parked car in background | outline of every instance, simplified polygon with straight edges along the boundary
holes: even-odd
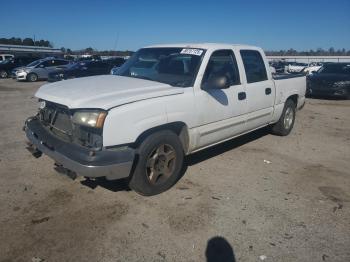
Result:
[[[18,80],[26,80],[32,82],[34,82],[38,80],[46,80],[48,77],[49,73],[55,70],[59,67],[62,66],[67,65],[70,63],[68,60],[53,58],[47,58],[43,59],[40,59],[33,62],[24,67],[15,68],[13,71],[13,76]]]
[[[114,65],[117,64],[119,67],[125,60],[114,60],[110,59],[110,60],[86,61],[77,62],[67,67],[60,67],[53,71],[49,73],[48,80],[50,82],[54,82],[69,79],[89,76],[109,74]]]
[[[113,58],[111,62],[112,65],[113,63],[113,66],[111,70],[111,75],[116,75],[118,71],[119,68],[125,63],[126,59],[122,58]]]
[[[350,63],[329,63],[323,65],[317,72],[307,77],[307,96],[315,96],[336,97],[350,99]]]
[[[323,63],[317,62],[312,62],[314,63],[310,63],[309,66],[304,68],[301,72],[302,73],[306,75],[309,75],[314,73],[315,72],[316,72],[322,67]]]
[[[109,180],[128,178],[129,186],[142,195],[155,195],[167,190],[180,179],[185,155],[199,151],[262,127],[270,126],[273,133],[282,136],[288,135],[293,128],[297,110],[305,104],[306,76],[288,74],[272,75],[265,54],[261,48],[243,45],[221,44],[173,44],[147,47],[139,50],[119,69],[117,76],[108,75],[87,77],[42,85],[35,95],[39,100],[40,105],[37,113],[26,121],[24,130],[30,142],[28,148],[36,157],[40,157],[43,153],[54,159],[56,163],[72,177],[79,175],[92,178],[103,177]]]
[[[38,59],[37,57],[14,57],[16,58],[11,58],[6,60],[1,63],[0,64],[0,78],[5,78],[10,77],[11,73],[13,69],[20,66],[24,66]]]
[[[14,58],[14,55],[10,54],[0,54],[0,63],[1,63],[6,60],[8,60]]]
[[[276,71],[276,73],[283,73],[285,72],[285,68],[286,64],[284,61],[272,61],[271,63],[270,61],[270,66],[274,67]]]
[[[289,62],[287,66],[286,65],[286,69],[285,71],[289,73],[300,73],[302,72],[304,68],[308,67],[308,64],[306,63],[293,62]]]

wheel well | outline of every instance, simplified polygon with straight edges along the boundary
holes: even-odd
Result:
[[[171,123],[168,123],[160,126],[154,127],[145,131],[139,135],[134,144],[135,147],[138,147],[145,138],[154,133],[158,131],[164,130],[168,130],[172,131],[176,134],[178,135],[183,147],[184,152],[186,153],[188,149],[189,143],[189,138],[188,129],[186,124],[182,122],[175,122]]]
[[[287,98],[287,100],[292,100],[295,104],[296,107],[298,104],[298,95],[296,94],[294,95],[292,95]]]

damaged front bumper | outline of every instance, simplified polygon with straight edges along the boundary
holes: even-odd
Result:
[[[28,150],[36,157],[40,157],[42,153],[44,153],[55,161],[57,165],[58,165],[69,171],[82,176],[91,178],[104,177],[108,180],[113,180],[128,177],[130,174],[133,163],[135,151],[129,147],[125,147],[113,149],[104,149],[97,151],[72,143],[63,141],[52,134],[46,129],[45,129],[38,118],[34,117],[26,120],[24,130],[29,141]]]

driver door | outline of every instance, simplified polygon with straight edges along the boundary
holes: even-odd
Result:
[[[195,98],[199,119],[198,125],[199,140],[196,147],[199,148],[227,139],[240,133],[245,130],[245,117],[246,107],[245,86],[241,84],[237,63],[233,50],[217,50],[212,53],[207,65],[202,81],[201,89],[195,93]],[[228,77],[228,87],[224,89],[214,89],[207,85],[207,81],[214,75]]]

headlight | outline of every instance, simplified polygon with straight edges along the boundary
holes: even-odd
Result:
[[[350,85],[350,81],[340,81],[336,82],[332,85],[335,87],[344,87],[348,85]]]
[[[104,111],[90,110],[85,110],[83,111],[78,111],[73,114],[73,118],[72,119],[73,123],[80,125],[96,128],[102,128],[104,123],[105,118],[107,114],[108,113]]]

